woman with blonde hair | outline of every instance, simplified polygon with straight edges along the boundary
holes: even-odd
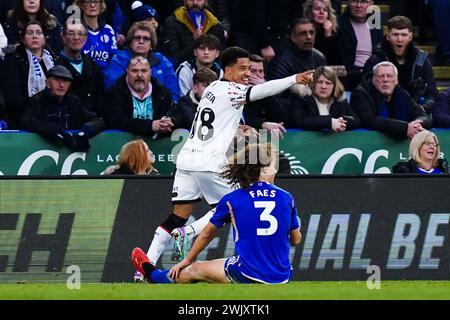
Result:
[[[360,121],[358,117],[352,110],[350,105],[345,98],[343,85],[339,80],[335,71],[330,66],[323,66],[316,69],[313,75],[313,79],[310,85],[310,95],[302,97],[296,97],[296,103],[293,105],[290,118],[291,123],[290,127],[313,131],[328,130],[335,132],[341,132],[354,129],[360,127]]]
[[[153,166],[154,162],[153,155],[146,142],[142,139],[138,139],[129,142],[123,145],[120,152],[117,164],[109,167],[100,174],[127,175],[158,175],[159,173]]]
[[[338,66],[344,65],[341,51],[341,47],[337,35],[338,26],[335,11],[332,6],[330,0],[307,0],[303,6],[304,16],[310,19],[313,23],[316,30],[315,43],[314,47],[325,55],[328,65],[340,65]]]
[[[447,160],[440,158],[440,149],[438,137],[433,132],[425,130],[418,133],[411,139],[409,147],[409,161],[402,161],[393,166],[393,173],[408,173],[431,174],[449,173]]]

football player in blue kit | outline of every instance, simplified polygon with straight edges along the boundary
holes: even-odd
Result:
[[[265,283],[276,284],[289,282],[292,275],[292,269],[289,259],[290,245],[297,245],[301,242],[300,224],[293,198],[291,194],[273,184],[276,172],[277,160],[271,144],[249,144],[242,150],[238,151],[228,163],[222,176],[232,184],[239,184],[240,188],[223,196],[217,206],[216,211],[208,224],[195,241],[188,255],[184,259],[169,270],[160,270],[155,268],[146,255],[140,248],[135,248],[132,253],[132,260],[136,270],[142,273],[147,281],[151,283],[189,283],[199,281],[204,281],[216,283]],[[197,256],[213,239],[217,230],[228,223],[232,224],[236,256],[208,261],[195,261]]]

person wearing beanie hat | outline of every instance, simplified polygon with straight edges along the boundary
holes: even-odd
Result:
[[[134,1],[131,6],[132,11],[131,12],[131,22],[132,24],[136,22],[143,21],[148,21],[153,28],[156,32],[157,36],[159,37],[161,33],[161,28],[158,21],[159,17],[158,13],[153,7],[144,4],[140,1]]]

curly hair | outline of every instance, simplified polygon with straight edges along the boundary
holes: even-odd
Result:
[[[245,148],[240,150],[235,153],[228,159],[228,163],[224,171],[221,176],[230,182],[234,186],[238,184],[243,188],[248,188],[253,183],[259,180],[261,173],[261,169],[269,166],[273,160],[274,148],[271,143],[259,144],[253,143],[255,144],[248,144]]]

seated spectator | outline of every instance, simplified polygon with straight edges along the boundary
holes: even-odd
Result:
[[[46,85],[46,75],[48,70],[53,67],[57,58],[53,53],[46,48],[45,38],[41,24],[36,21],[31,21],[26,24],[24,31],[20,34],[22,42],[17,48],[14,53],[6,57],[1,78],[9,121],[10,129],[17,129],[24,111],[27,99],[45,89]]]
[[[110,166],[100,174],[105,175],[159,175],[159,171],[154,168],[154,157],[153,153],[149,148],[146,142],[142,139],[137,139],[124,144],[121,149],[118,159],[117,164]]]
[[[437,97],[434,105],[432,114],[434,127],[441,128],[450,128],[450,88],[443,92],[439,93]]]
[[[272,133],[282,138],[285,131],[286,132],[285,126],[288,122],[288,112],[286,108],[282,106],[277,96],[271,96],[262,99],[250,102],[246,105],[243,112],[244,118],[246,124],[257,129],[266,129]],[[250,68],[249,85],[257,85],[266,82],[264,68],[264,58],[255,54],[250,54],[249,58],[250,62]]]
[[[327,64],[326,58],[321,52],[314,48],[315,42],[315,30],[311,20],[304,18],[300,18],[292,23],[290,31],[290,43],[284,52],[279,55],[269,64],[269,68],[267,74],[269,79],[278,79],[286,77],[290,75],[303,72],[309,70],[313,70],[319,67]],[[283,106],[287,107],[295,97],[294,90],[299,86],[292,86],[291,90],[287,90],[280,95],[280,100]]]
[[[172,100],[169,90],[163,86],[153,77],[151,77],[151,68],[148,60],[142,57],[135,57],[129,62],[127,71],[112,88],[107,91],[104,105],[103,114],[109,128],[114,129],[118,129],[145,136],[154,135],[166,135],[179,126],[180,120],[174,116],[176,107]]]
[[[102,12],[106,10],[105,0],[76,0],[76,3],[80,8],[82,12],[82,19],[88,27],[88,37],[83,49],[83,53],[88,55],[95,60],[100,67],[102,71],[105,70],[117,50],[117,42],[115,32],[111,26],[105,23],[99,18]]]
[[[302,1],[294,0],[280,0],[276,1],[270,0],[237,0],[235,1],[229,1],[231,4],[230,14],[232,39],[235,45],[243,48],[264,58],[265,63],[269,63],[274,57],[284,51],[286,44],[286,35],[288,34],[289,24],[295,19],[302,17]]]
[[[100,109],[105,90],[101,70],[97,63],[89,56],[83,53],[82,50],[86,42],[87,36],[87,27],[82,21],[68,20],[64,25],[62,39],[63,37],[64,49],[59,53],[60,58],[59,63],[65,66],[71,72],[73,79],[71,85],[71,91],[82,100],[84,107],[95,112],[100,116]]]
[[[373,2],[372,0],[349,0],[348,5],[344,12],[338,18],[338,36],[339,42],[342,48],[342,54],[347,75],[342,81],[347,91],[352,91],[361,82],[363,73],[363,68],[366,62],[370,57],[373,49],[383,39],[383,31],[382,26],[378,28],[368,24],[369,14],[369,9]]]
[[[208,68],[215,72],[219,80],[223,75],[223,71],[220,66],[215,60],[219,57],[220,51],[220,42],[218,38],[211,34],[204,34],[194,41],[194,46],[193,53],[194,57],[180,64],[176,71],[177,76],[180,89],[180,95],[183,96],[187,94],[189,90],[191,90],[193,86],[193,76],[197,70],[204,68]]]
[[[193,47],[194,40],[206,33],[215,35],[220,41],[221,45],[221,49],[225,49],[224,29],[219,21],[206,7],[207,0],[184,0],[184,5],[177,8],[165,21],[163,29],[162,42],[162,47],[163,53],[173,62],[175,69],[183,62],[192,57]]]
[[[158,21],[159,17],[158,12],[152,7],[148,5],[144,4],[140,1],[134,1],[131,7],[132,11],[131,12],[131,24],[141,21],[148,21],[155,31],[157,39],[161,39],[162,33],[162,27]],[[152,50],[161,50],[157,47]]]
[[[343,59],[341,49],[341,45],[337,37],[337,27],[338,29],[336,14],[329,0],[307,0],[304,5],[304,16],[310,19],[314,24],[316,32],[315,43],[315,48],[324,54],[327,60],[327,63],[334,66],[343,65]]]
[[[129,30],[127,35],[128,49],[117,51],[110,64],[105,71],[104,75],[105,79],[105,88],[109,90],[126,71],[129,62],[133,57],[140,56],[146,57],[150,64],[152,71],[152,75],[164,86],[171,91],[173,102],[178,102],[179,98],[179,90],[178,81],[172,63],[160,52],[152,51],[156,48],[157,40],[155,32],[148,22],[142,21],[133,24]]]
[[[45,9],[43,0],[18,0],[15,8],[7,13],[8,15],[4,25],[4,31],[8,40],[8,44],[16,45],[23,36],[20,33],[30,21],[37,21],[41,24],[46,40],[47,45],[52,51],[57,52],[63,48],[61,37],[62,28],[54,15],[49,14],[47,10]]]
[[[38,134],[46,138],[54,140],[58,140],[65,146],[73,151],[88,151],[90,146],[89,139],[105,129],[105,123],[93,112],[83,107],[81,99],[69,92],[72,79],[72,75],[68,69],[61,65],[56,65],[48,71],[48,77],[45,90],[31,98],[23,116],[21,128]]]
[[[291,123],[291,127],[315,131],[326,130],[330,130],[334,132],[342,132],[360,127],[360,121],[358,117],[351,108],[344,95],[344,88],[333,68],[326,66],[322,66],[315,70],[311,86],[312,94],[303,98],[298,97],[298,103],[292,108],[292,112],[290,116]]]
[[[210,69],[206,68],[200,69],[193,75],[193,86],[191,90],[189,90],[187,94],[181,97],[178,106],[179,112],[181,113],[181,117],[183,121],[180,125],[183,128],[190,129],[192,125],[197,109],[199,103],[204,91],[209,84],[218,79],[217,74]]]
[[[386,134],[399,138],[411,138],[419,132],[431,128],[432,124],[431,119],[427,115],[423,107],[417,104],[407,91],[398,86],[398,74],[396,66],[387,60],[374,66],[372,76],[367,75],[367,80],[362,82],[354,91],[351,97],[351,105],[353,109],[359,117],[363,127],[383,132]]]
[[[432,131],[424,130],[415,135],[410,142],[409,147],[409,161],[400,161],[392,167],[393,173],[407,173],[432,174],[449,173],[448,164],[447,160],[440,158],[440,150],[439,141],[437,137]]]
[[[371,57],[366,61],[364,68],[364,73],[372,72],[373,66],[382,61],[390,61],[397,67],[399,74],[399,84],[410,93],[410,94],[430,115],[437,93],[436,83],[433,74],[432,65],[428,57],[428,53],[422,49],[416,48],[412,42],[413,36],[413,27],[411,22],[407,17],[401,16],[395,16],[388,21],[387,25],[388,29],[388,33],[381,43],[376,46]]]

